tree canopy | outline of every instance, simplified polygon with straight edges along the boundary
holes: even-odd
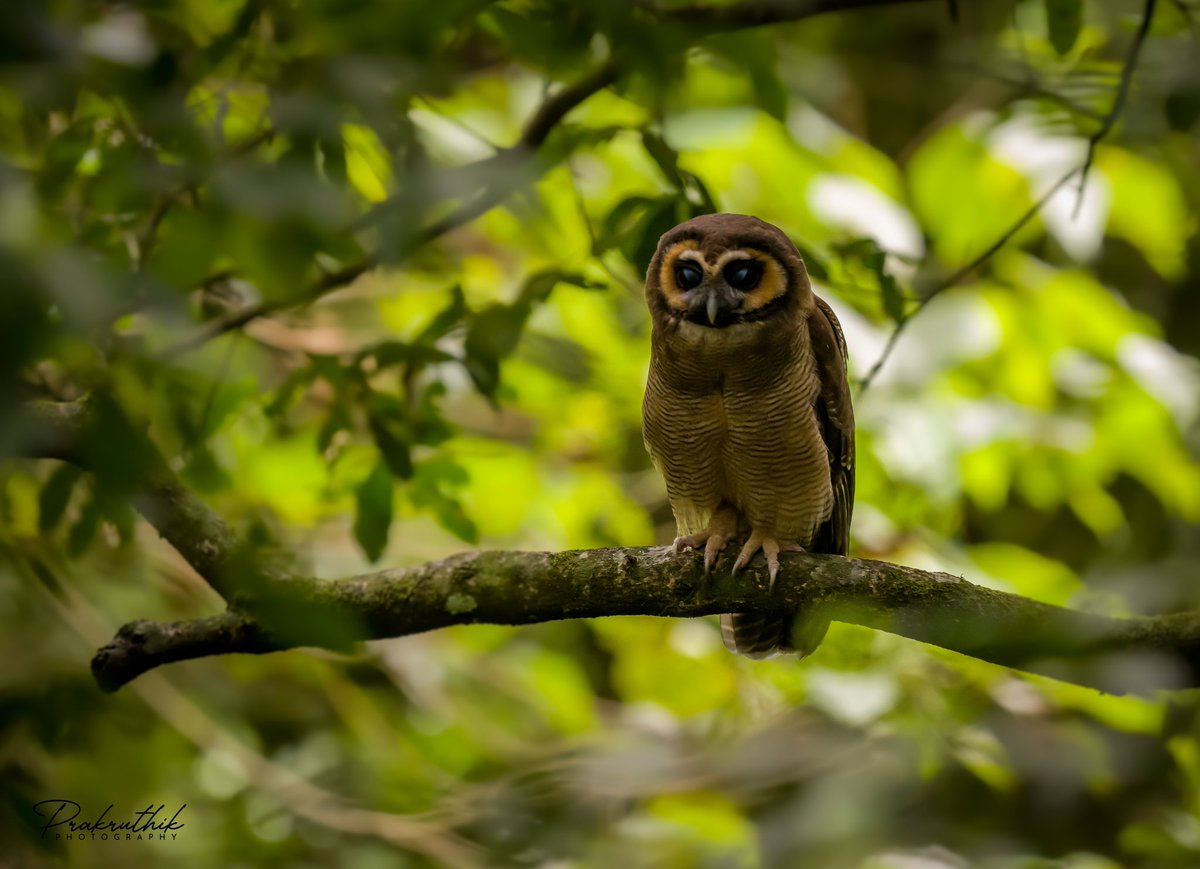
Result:
[[[3,842],[15,865],[336,866],[813,866],[856,869],[1192,867],[1200,863],[1200,707],[1188,689],[1200,681],[1200,133],[1200,10],[1192,0],[906,0],[448,0],[423,2],[170,0],[141,4],[16,0],[0,25],[0,607]],[[641,281],[660,234],[682,220],[715,210],[754,214],[785,229],[846,331],[858,424],[858,479],[851,558],[787,556],[779,594],[823,603],[838,620],[814,656],[755,662],[726,654],[712,612],[770,604],[763,571],[704,579],[697,556],[665,553],[675,529],[664,488],[643,449],[639,414],[650,343]],[[148,806],[184,807],[174,840],[64,839],[39,804],[64,800],[123,821]]]

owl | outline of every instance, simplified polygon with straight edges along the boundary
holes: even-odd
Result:
[[[703,549],[706,573],[731,540],[741,545],[732,571],[741,571],[761,549],[773,587],[782,550],[847,555],[855,479],[854,421],[848,383],[845,340],[830,305],[814,294],[799,250],[780,229],[750,215],[719,214],[696,217],[664,233],[648,269],[645,294],[652,321],[651,359],[643,407],[644,440],[651,457],[664,479],[677,528],[674,550]],[[828,622],[783,612],[768,615],[730,614],[721,617],[722,636],[729,650],[759,659],[783,652],[810,653],[822,639]]]

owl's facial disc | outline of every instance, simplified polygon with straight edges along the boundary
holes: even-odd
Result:
[[[786,276],[780,264],[766,252],[748,248],[725,250],[710,258],[695,241],[688,240],[671,249],[664,258],[660,279],[667,305],[683,320],[708,328],[718,329],[741,323],[764,319],[786,292]]]

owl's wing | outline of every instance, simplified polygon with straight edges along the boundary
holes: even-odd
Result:
[[[847,349],[840,325],[829,304],[815,296],[816,307],[809,319],[810,334],[820,387],[815,406],[822,436],[828,451],[834,502],[830,518],[819,527],[811,548],[816,552],[846,555],[849,549],[849,532],[853,508],[855,481],[855,429],[847,369]]]

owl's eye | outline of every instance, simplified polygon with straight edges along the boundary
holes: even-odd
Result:
[[[701,269],[697,266],[689,263],[677,263],[675,266],[675,281],[679,288],[683,290],[689,290],[695,288],[701,283],[703,276]]]
[[[762,265],[756,260],[747,259],[731,262],[724,270],[725,279],[732,288],[741,291],[748,291],[757,286],[762,276]]]

